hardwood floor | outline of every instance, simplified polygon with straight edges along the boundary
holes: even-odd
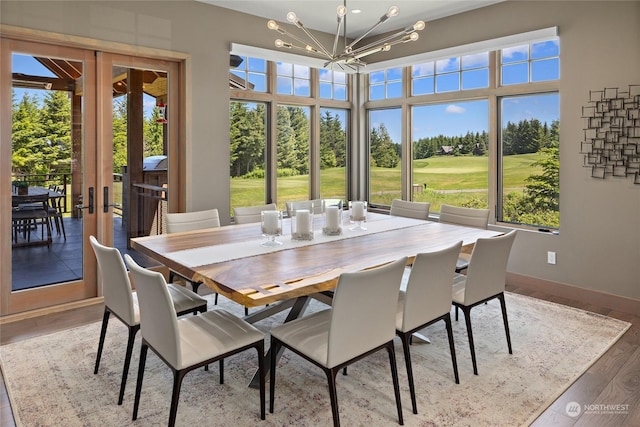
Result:
[[[640,426],[640,314],[633,314],[617,312],[601,307],[585,304],[575,301],[511,286],[507,286],[508,291],[522,294],[598,313],[630,322],[632,326],[619,341],[615,344],[539,417],[531,426],[537,427],[556,426],[591,426],[595,427],[610,426]],[[99,321],[102,315],[102,305],[95,305],[35,318],[27,319],[7,324],[0,325],[0,345]],[[7,392],[3,379],[0,391],[0,426],[15,427]],[[574,417],[567,415],[567,405],[576,402],[581,409],[581,413]]]

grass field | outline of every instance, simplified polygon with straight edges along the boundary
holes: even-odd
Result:
[[[438,211],[441,203],[463,205],[472,200],[477,204],[488,205],[487,195],[488,177],[488,157],[449,157],[438,156],[414,161],[413,182],[417,184],[428,184],[424,191],[414,193],[414,201],[428,201],[432,204],[431,211]],[[371,192],[370,203],[390,205],[392,198],[400,198],[401,178],[400,168],[389,169],[385,168],[373,168],[371,172]],[[510,191],[521,190],[527,177],[542,171],[530,166],[541,157],[537,154],[504,156],[504,189]],[[231,178],[231,207],[256,205],[264,203],[265,183],[264,179],[251,179]],[[278,206],[284,210],[284,202],[291,200],[304,200],[309,198],[309,175],[278,178]],[[321,198],[345,198],[345,168],[334,168],[321,171]]]

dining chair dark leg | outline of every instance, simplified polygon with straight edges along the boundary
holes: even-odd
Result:
[[[121,383],[118,401],[118,405],[122,405],[127,380],[134,343],[137,332],[140,328],[139,324],[134,326],[128,326],[128,336],[126,352],[124,363]]]
[[[340,427],[339,413],[336,384],[336,375],[340,369],[333,368],[331,369],[323,368],[327,377],[331,406],[332,411],[333,423],[334,427]]]
[[[256,346],[257,351],[258,355],[259,373],[260,379],[260,406],[261,420],[265,420],[266,416],[265,398],[266,390],[265,392],[266,384],[265,360],[264,351],[264,340],[260,340]]]
[[[169,421],[168,426],[170,427],[174,427],[177,415],[177,409],[179,401],[179,397],[182,381],[188,370],[178,370],[174,372],[174,378],[172,396],[171,401]]]
[[[450,313],[447,313],[443,319],[445,321],[448,337],[451,355],[454,373],[455,380],[456,384],[459,384],[459,377],[457,363],[452,327],[452,323]]]
[[[280,342],[272,336],[270,342],[270,395],[269,412],[272,413],[274,412],[275,388],[276,371],[276,367],[279,349],[281,346]]]
[[[390,363],[393,382],[394,391],[398,415],[398,419],[399,425],[404,425],[403,418],[399,385],[394,344],[392,339],[386,346],[388,351]]]
[[[141,345],[138,373],[137,378],[133,412],[132,420],[135,421],[137,418],[140,399],[141,390],[142,386],[147,353],[148,349],[148,345],[143,341]]]
[[[478,376],[476,356],[473,337],[471,324],[470,313],[470,308],[466,307],[462,308],[464,314],[468,337],[471,355],[474,374]]]
[[[220,359],[219,362],[219,374],[220,384],[224,384],[224,359]]]
[[[94,370],[94,374],[98,373],[99,366],[105,338],[106,334],[107,327],[110,315],[109,309],[105,306],[102,323],[101,331],[99,340],[99,344],[97,352]]]
[[[411,362],[410,349],[410,342],[411,334],[403,333],[399,333],[403,347],[406,368],[409,386],[412,405],[412,409],[414,414],[418,414],[417,409],[417,405],[415,393],[414,381]]]
[[[509,329],[508,322],[506,307],[506,305],[504,297],[504,293],[500,293],[497,297],[500,301],[504,324],[506,335],[508,346],[509,354],[513,354],[512,352],[512,348]]]

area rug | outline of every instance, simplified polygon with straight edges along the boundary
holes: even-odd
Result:
[[[607,350],[630,326],[627,322],[507,292],[506,299],[514,353],[509,356],[498,301],[473,308],[472,314],[479,375],[473,376],[464,320],[453,322],[461,384],[454,384],[449,348],[443,323],[430,326],[421,332],[432,340],[430,344],[414,340],[412,356],[419,415],[412,414],[402,348],[398,339],[396,348],[405,426],[509,426],[528,425]],[[111,320],[99,373],[92,374],[101,324],[96,323],[0,347],[0,361],[17,426],[165,426],[168,420],[172,376],[169,369],[150,351],[148,357],[138,421],[131,421],[140,339],[138,335],[123,406],[116,405],[126,340],[126,329],[116,320]],[[320,370],[287,350],[277,368],[275,412],[262,421],[259,417],[259,392],[247,386],[255,370],[258,358],[252,350],[225,360],[225,385],[219,385],[217,364],[207,372],[201,369],[190,372],[183,383],[177,418],[178,426],[326,426],[332,423],[326,378]],[[341,423],[346,426],[369,426],[398,425],[387,354],[383,351],[350,366],[348,376],[338,375],[337,384]],[[267,333],[271,324],[282,321],[282,314],[256,324]],[[242,316],[243,308],[225,299],[220,305]],[[307,312],[327,307],[314,300]]]

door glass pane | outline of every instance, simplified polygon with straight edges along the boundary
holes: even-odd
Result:
[[[81,279],[83,275],[82,238],[82,215],[72,207],[82,201],[83,166],[82,162],[83,88],[82,83],[83,63],[75,60],[13,53],[12,58],[12,236],[12,291]]]
[[[369,203],[374,204],[390,205],[393,198],[402,198],[401,181],[401,109],[396,109],[373,110],[369,111],[370,182],[369,197]]]
[[[115,204],[113,214],[114,245],[124,253],[129,253],[145,266],[156,263],[129,249],[129,238],[166,233],[166,222],[165,217],[168,205],[168,171],[170,160],[168,156],[167,129],[167,111],[169,107],[167,96],[167,72],[153,70],[113,66],[112,71],[113,90],[112,115],[113,137],[113,181],[110,202]]]
[[[309,177],[310,157],[309,142],[310,138],[309,107],[287,106],[279,106],[277,116],[277,201],[279,209],[285,209],[286,201],[306,200],[310,198],[309,189]]]

